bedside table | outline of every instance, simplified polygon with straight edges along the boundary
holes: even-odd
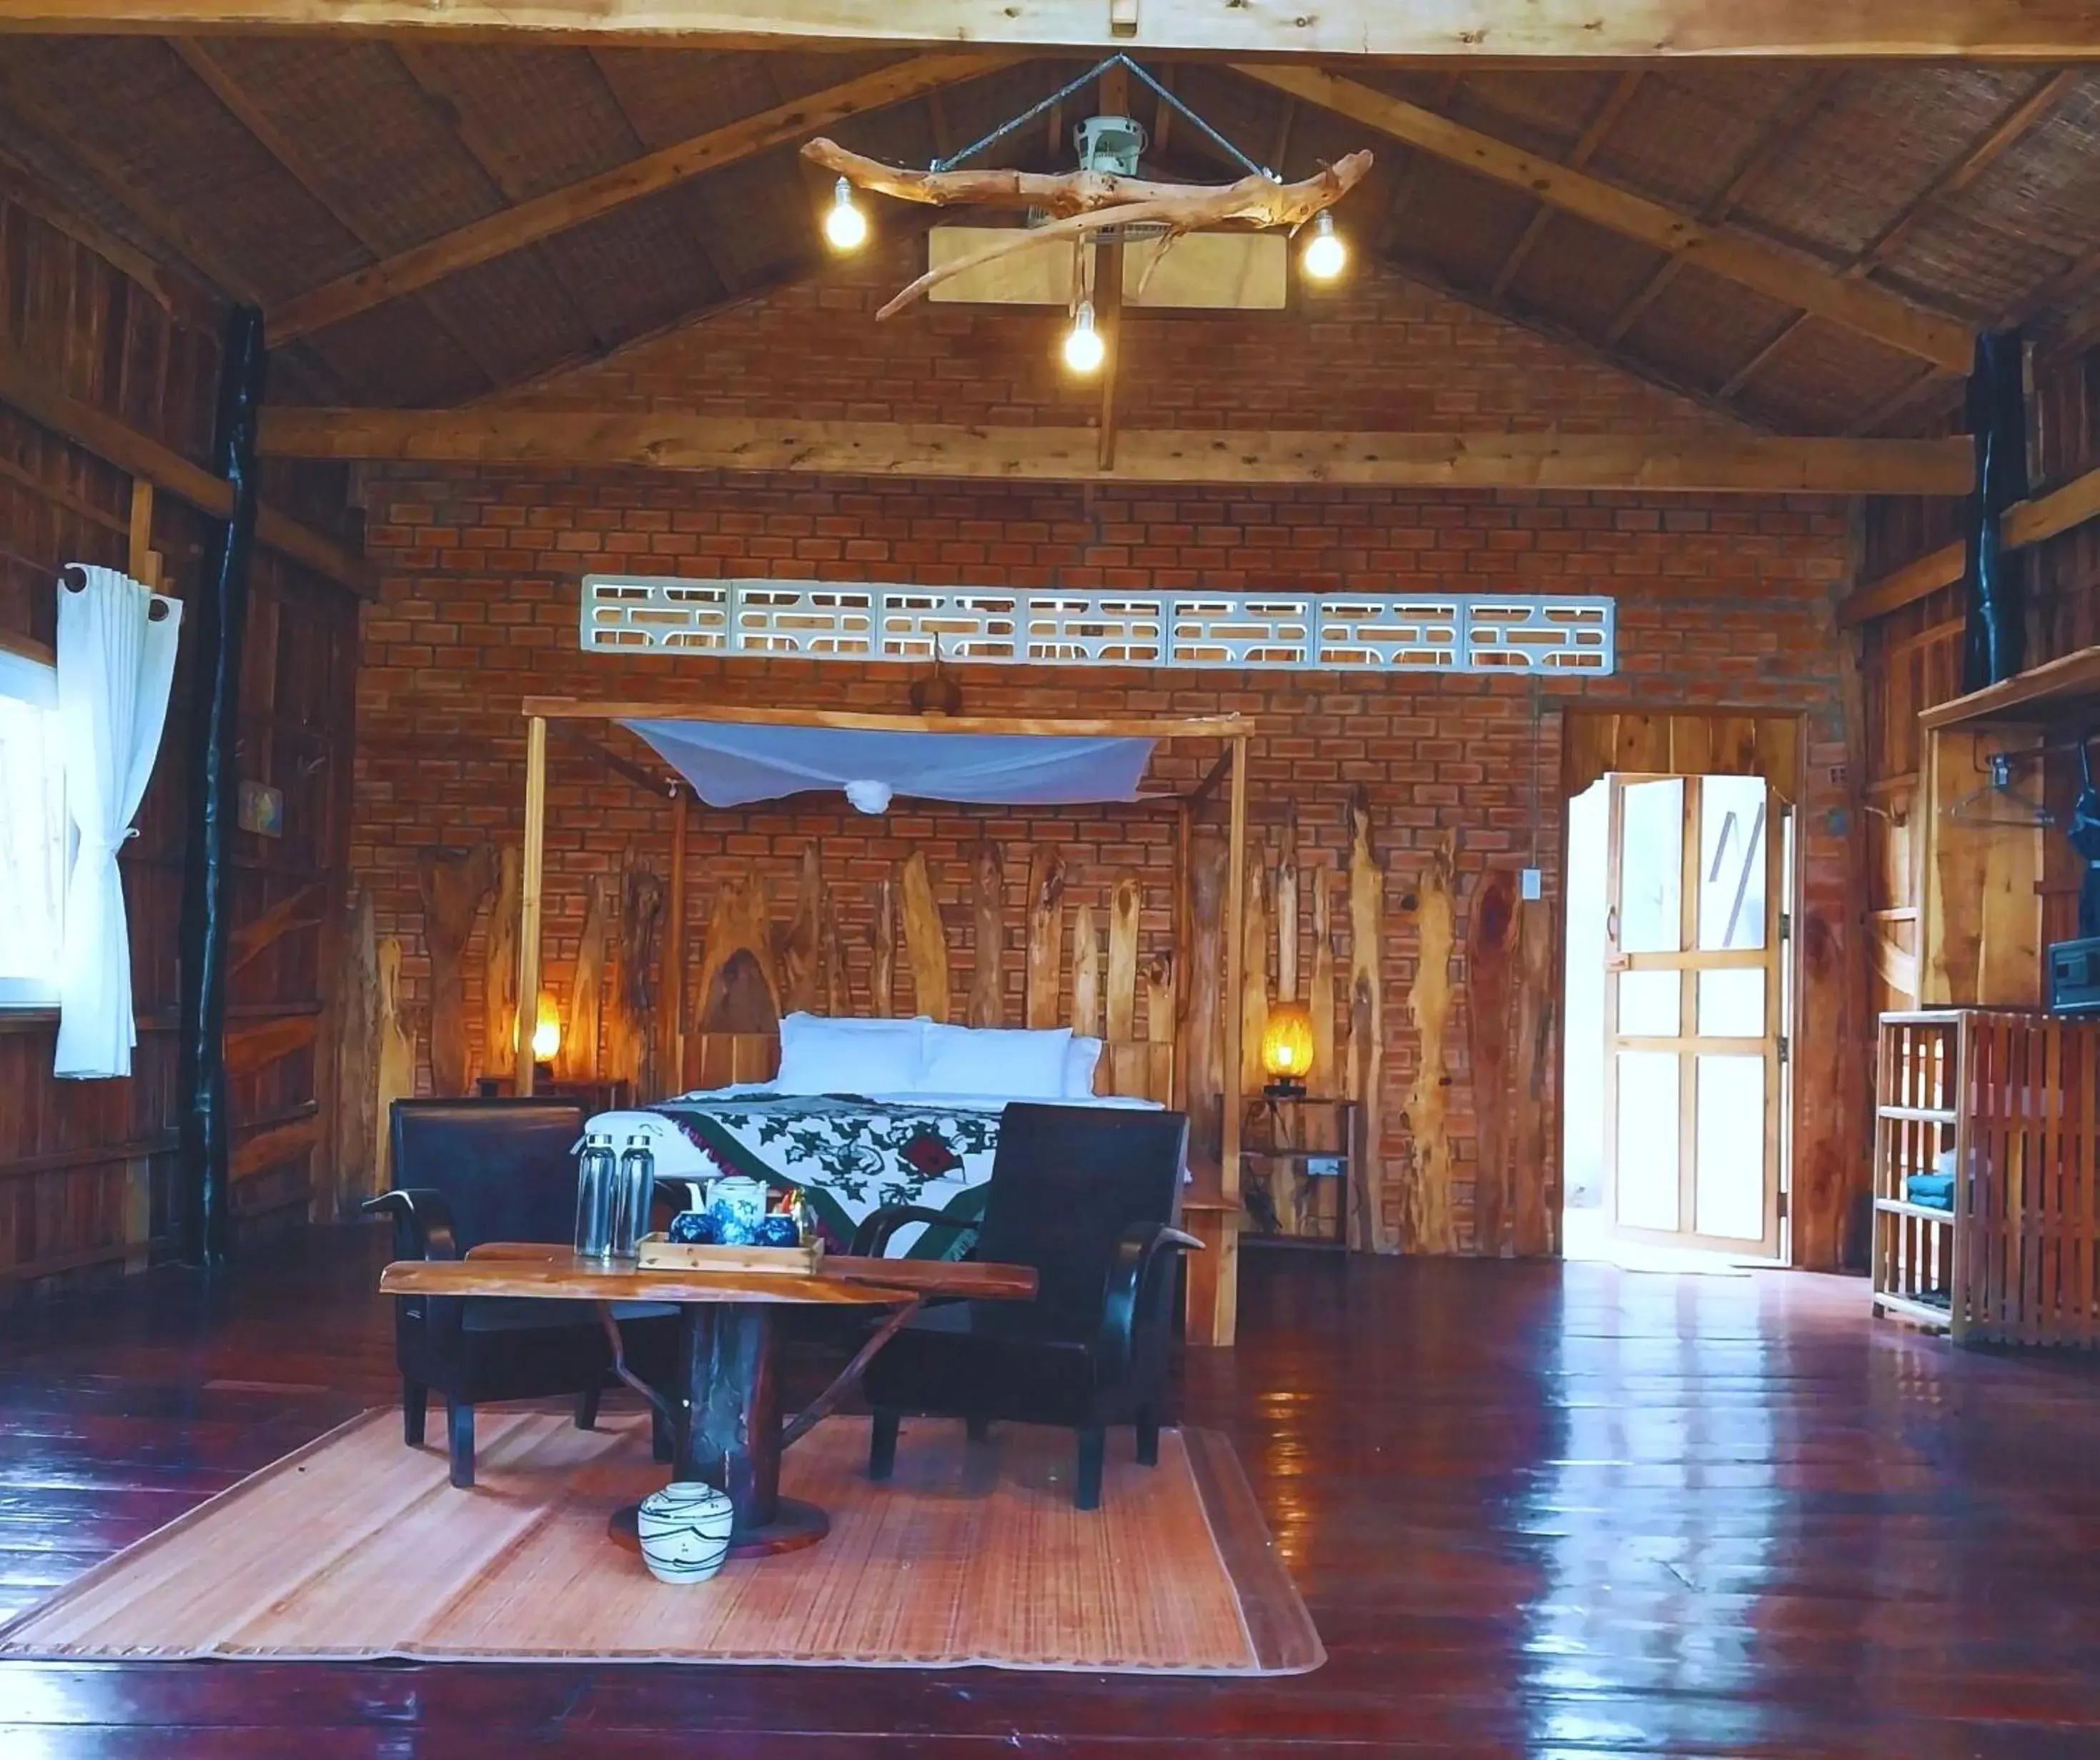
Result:
[[[1361,1154],[1361,1103],[1339,1095],[1274,1096],[1260,1093],[1245,1096],[1242,1132],[1242,1190],[1250,1221],[1242,1237],[1244,1243],[1273,1242],[1346,1248],[1349,1243],[1348,1217],[1350,1198]],[[1315,1163],[1332,1167],[1332,1173],[1311,1171]],[[1319,1215],[1331,1202],[1331,1223]]]

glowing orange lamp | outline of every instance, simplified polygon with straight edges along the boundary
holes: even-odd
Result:
[[[536,1065],[536,1077],[544,1081],[553,1078],[553,1061],[558,1052],[561,1042],[561,1026],[558,1005],[551,992],[543,990],[540,995],[532,1039],[532,1048]]]
[[[1260,1063],[1269,1079],[1264,1092],[1275,1097],[1303,1097],[1313,1060],[1313,1025],[1309,1008],[1303,1002],[1285,1001],[1271,1005],[1260,1043]]]

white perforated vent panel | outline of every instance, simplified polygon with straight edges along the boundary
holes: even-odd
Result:
[[[585,651],[678,651],[859,660],[927,661],[935,652],[960,662],[1194,668],[1612,673],[1615,664],[1613,601],[1597,597],[1163,593],[1038,589],[1025,591],[749,580],[712,581],[593,575],[583,581],[580,643]]]

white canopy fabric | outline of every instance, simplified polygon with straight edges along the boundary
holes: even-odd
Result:
[[[632,720],[624,722],[690,783],[701,801],[726,809],[813,790],[839,789],[862,812],[880,813],[893,795],[975,804],[1047,806],[1135,800],[1154,745],[1150,739],[888,731],[669,720]]]

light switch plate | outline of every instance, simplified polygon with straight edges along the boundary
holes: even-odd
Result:
[[[1538,901],[1542,897],[1542,872],[1538,867],[1526,867],[1520,871],[1520,897],[1524,901]]]

